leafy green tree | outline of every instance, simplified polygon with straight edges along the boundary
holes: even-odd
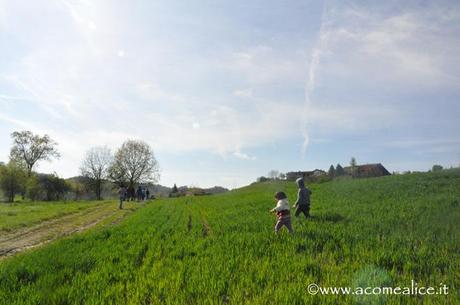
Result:
[[[77,181],[67,181],[67,183],[71,192],[72,192],[74,196],[74,200],[81,200],[85,193],[85,187],[81,182]]]
[[[38,178],[36,174],[32,174],[27,180],[26,185],[26,193],[27,197],[33,201],[39,200],[43,195],[43,191]]]
[[[443,166],[439,165],[433,165],[432,170],[434,172],[441,171],[443,170]]]
[[[338,177],[340,176],[344,176],[345,174],[345,172],[343,168],[340,164],[337,164],[336,169],[336,176]]]
[[[172,188],[170,193],[169,194],[170,199],[171,197],[175,197],[179,196],[179,191],[175,183]]]
[[[70,185],[63,179],[59,177],[55,174],[39,174],[38,177],[40,186],[44,193],[44,200],[48,201],[59,200],[63,199],[65,194],[71,190]]]
[[[271,179],[264,176],[260,176],[262,177],[258,177],[256,181],[259,182],[265,182],[270,180]]]
[[[350,166],[351,174],[354,178],[356,176],[356,172],[357,164],[355,157],[352,157],[350,161]]]
[[[17,131],[12,133],[13,143],[10,154],[10,159],[24,166],[28,177],[30,177],[33,169],[36,163],[42,160],[51,160],[51,158],[59,158],[60,155],[56,148],[57,143],[51,139],[48,135],[41,136],[33,134],[31,131]]]
[[[158,181],[159,177],[159,165],[154,155],[152,148],[144,141],[128,140],[122,144],[115,154],[114,159],[109,169],[109,178],[121,185],[127,182],[128,186],[128,189],[141,182],[145,183]]]
[[[333,165],[331,165],[328,171],[328,175],[330,178],[334,178],[336,175],[336,171]]]
[[[10,161],[7,165],[0,165],[0,187],[6,196],[8,202],[13,202],[16,194],[17,194],[23,190],[26,179],[26,174],[24,170],[14,162]]]

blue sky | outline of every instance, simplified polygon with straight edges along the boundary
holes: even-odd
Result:
[[[361,163],[382,162],[390,171],[427,170],[434,164],[457,167],[460,163],[460,4],[455,1],[335,1],[144,1],[50,0],[46,1],[0,0],[0,160],[7,160],[11,144],[10,133],[16,130],[28,129],[38,133],[47,133],[58,142],[62,157],[57,161],[40,163],[38,170],[45,172],[55,172],[64,177],[76,176],[86,149],[104,144],[115,150],[125,139],[143,139],[153,147],[161,168],[161,184],[238,187],[251,182],[273,168],[282,172],[320,168],[327,169],[331,163],[347,165],[352,155]]]

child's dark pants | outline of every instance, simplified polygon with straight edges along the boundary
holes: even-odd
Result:
[[[309,205],[298,205],[296,209],[295,216],[298,217],[302,212],[307,218],[311,215],[309,215],[310,207]]]

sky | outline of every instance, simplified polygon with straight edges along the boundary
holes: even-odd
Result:
[[[360,164],[381,162],[389,171],[428,170],[436,163],[447,167],[460,165],[460,3],[456,1],[383,1],[211,0],[190,1],[116,0],[0,0],[0,161],[7,161],[12,143],[10,135],[13,131],[26,130],[49,135],[58,143],[61,159],[38,164],[37,171],[57,174],[65,178],[76,176],[85,153],[91,147],[105,145],[114,151],[127,139],[142,140],[150,144],[160,165],[162,185],[223,186],[233,188],[248,184],[273,169],[282,172],[328,168],[332,164],[348,165],[352,156]]]

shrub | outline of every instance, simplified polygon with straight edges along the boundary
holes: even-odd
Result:
[[[10,162],[6,165],[0,165],[0,187],[4,193],[7,197],[7,202],[13,202],[15,195],[23,191],[26,178],[26,174],[23,168],[22,168],[13,162]]]
[[[60,178],[55,174],[39,174],[38,176],[39,186],[43,193],[42,194],[43,198],[39,198],[47,201],[59,200],[63,199],[66,193],[70,191],[71,189],[68,183],[64,179]]]

